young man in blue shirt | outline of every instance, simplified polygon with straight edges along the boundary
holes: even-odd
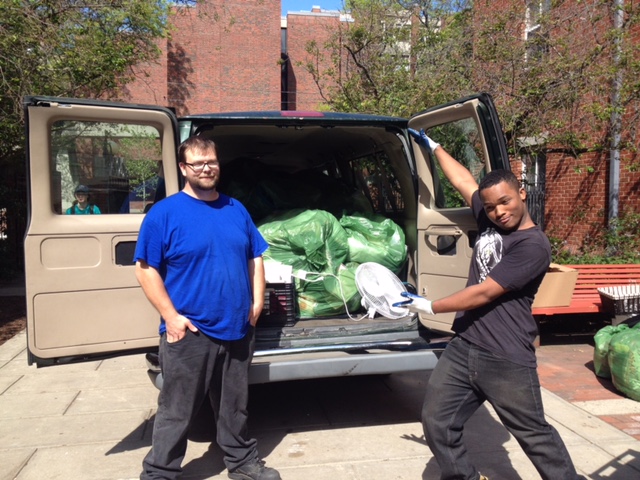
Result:
[[[148,298],[160,314],[160,362],[164,382],[159,397],[151,450],[144,459],[141,479],[173,479],[179,476],[187,445],[188,430],[202,402],[207,396],[213,408],[218,444],[225,454],[224,459],[230,479],[280,480],[279,472],[265,466],[258,456],[256,441],[247,436],[248,372],[254,349],[254,328],[264,304],[265,279],[262,255],[268,246],[258,231],[245,208],[236,200],[216,191],[221,173],[215,143],[199,137],[192,137],[180,145],[178,152],[179,167],[187,183],[182,191],[159,202],[147,213],[141,227],[135,254],[137,278]]]

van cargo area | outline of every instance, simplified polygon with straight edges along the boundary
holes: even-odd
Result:
[[[272,269],[282,265],[289,266],[290,276],[268,284],[265,296],[265,307],[258,325],[258,341],[277,342],[281,348],[287,339],[323,338],[357,336],[386,332],[416,331],[417,321],[412,313],[401,319],[391,319],[378,315],[370,319],[361,304],[361,297],[356,287],[354,273],[358,265],[369,261],[382,264],[411,285],[409,262],[415,249],[416,197],[411,165],[401,124],[396,118],[362,125],[355,121],[336,122],[323,117],[317,120],[306,118],[304,125],[297,125],[294,119],[265,120],[257,124],[230,124],[228,117],[221,125],[204,117],[190,117],[180,130],[207,137],[216,141],[221,169],[220,191],[238,199],[245,205],[270,247],[264,256],[268,282]]]

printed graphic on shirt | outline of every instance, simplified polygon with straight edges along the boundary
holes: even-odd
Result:
[[[500,262],[503,254],[503,242],[502,237],[494,228],[490,228],[482,233],[478,241],[478,246],[476,256],[476,261],[478,266],[478,270],[480,275],[479,282],[483,282],[486,278],[491,270]]]

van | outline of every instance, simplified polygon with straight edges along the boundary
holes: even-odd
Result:
[[[28,363],[44,366],[146,352],[152,380],[161,387],[156,360],[159,317],[135,280],[133,254],[144,213],[163,197],[177,193],[184,186],[175,157],[178,143],[195,134],[215,140],[222,169],[219,190],[243,201],[261,231],[284,219],[319,211],[338,222],[366,220],[373,222],[368,231],[389,223],[395,235],[394,239],[365,237],[361,244],[374,250],[374,262],[384,263],[391,243],[400,255],[387,265],[408,288],[435,300],[465,287],[477,227],[469,209],[442,174],[430,154],[413,140],[408,129],[423,129],[471,171],[478,180],[491,169],[510,169],[503,133],[490,95],[479,94],[420,112],[409,119],[361,114],[291,111],[200,114],[178,118],[169,108],[51,97],[30,96],[23,99],[27,129],[28,226],[25,239]],[[256,350],[250,373],[251,383],[338,376],[377,374],[432,369],[447,343],[454,314],[432,316],[408,314],[399,318],[367,313],[361,302],[347,296],[335,270],[332,275],[333,296],[323,290],[309,297],[309,269],[296,269],[279,260],[267,268],[268,280],[265,309],[258,324]],[[89,188],[89,203],[98,207],[100,215],[66,215],[79,184]],[[349,256],[340,259],[340,272],[356,265]],[[320,239],[330,255],[335,251],[328,239]],[[299,233],[307,234],[312,225],[304,220]]]

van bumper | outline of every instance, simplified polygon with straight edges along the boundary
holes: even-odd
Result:
[[[429,344],[428,348],[406,351],[371,350],[354,352],[344,351],[323,351],[308,353],[302,353],[261,355],[257,354],[254,358],[249,373],[249,384],[256,384],[317,378],[387,374],[414,371],[428,371],[434,368],[447,343],[447,341]],[[152,382],[158,389],[162,389],[162,375],[157,360],[157,354],[147,354],[148,375]]]

